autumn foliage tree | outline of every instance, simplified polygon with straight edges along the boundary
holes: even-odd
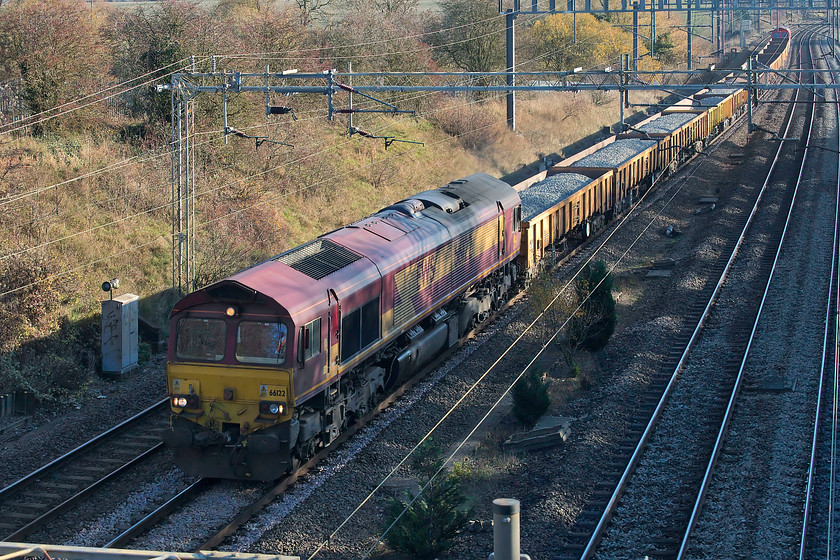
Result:
[[[531,31],[531,39],[532,49],[538,49],[543,55],[540,59],[544,69],[552,71],[568,71],[578,67],[588,68],[602,65],[615,64],[623,53],[632,52],[632,36],[604,20],[599,19],[590,14],[578,14],[576,41],[573,16],[569,14],[556,14],[544,18],[535,22]]]
[[[0,64],[6,79],[19,79],[21,83],[20,93],[32,114],[41,114],[84,96],[103,84],[107,68],[107,58],[99,36],[97,22],[83,3],[66,0],[20,0],[7,5],[0,13]],[[82,127],[91,125],[90,115],[93,108],[83,112],[75,111],[70,115],[36,124],[33,129],[36,134],[62,127]]]

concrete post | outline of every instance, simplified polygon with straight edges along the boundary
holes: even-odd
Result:
[[[513,499],[501,498],[493,500],[494,555],[492,560],[520,560],[520,501]]]

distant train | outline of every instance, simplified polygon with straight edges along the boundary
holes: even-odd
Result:
[[[167,372],[172,411],[170,428],[162,435],[178,466],[189,474],[212,477],[275,480],[335,440],[346,426],[367,413],[393,384],[450,347],[499,308],[541,268],[551,264],[569,242],[585,238],[631,206],[661,175],[671,173],[741,114],[748,100],[744,88],[725,86],[701,92],[513,187],[481,172],[433,190],[424,191],[358,221],[186,296],[172,311]],[[780,27],[769,42],[778,59],[787,56],[790,32]]]

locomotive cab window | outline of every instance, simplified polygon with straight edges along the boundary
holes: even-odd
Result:
[[[189,317],[178,320],[176,338],[176,354],[178,358],[208,361],[219,361],[223,359],[225,351],[226,325],[223,320]]]
[[[321,351],[321,319],[317,318],[300,329],[300,333],[299,342],[300,346],[298,354],[301,362],[303,362],[314,356],[318,355]]]
[[[273,322],[241,321],[238,325],[236,351],[236,357],[239,362],[262,364],[281,364],[285,362],[286,356],[287,326],[283,323]]]
[[[515,232],[520,230],[522,210],[521,206],[516,206],[513,210],[513,231]]]
[[[342,318],[341,331],[341,361],[346,361],[371,344],[380,337],[380,322],[379,297],[347,314]]]

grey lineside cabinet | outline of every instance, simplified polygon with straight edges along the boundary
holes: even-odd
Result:
[[[109,300],[102,301],[101,311],[102,316],[101,327],[102,374],[109,377],[120,377],[135,369],[138,364],[138,319],[139,313],[138,296],[134,294],[124,294]]]

